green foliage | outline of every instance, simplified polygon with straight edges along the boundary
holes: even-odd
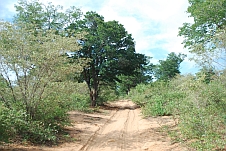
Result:
[[[62,12],[63,8],[64,7],[59,5],[55,6],[50,2],[46,5],[42,3],[38,0],[34,0],[30,1],[26,0],[19,0],[17,4],[15,6],[17,13],[14,18],[14,22],[20,22],[28,24],[34,24],[36,25],[36,29],[47,30],[55,30],[56,35],[57,34],[61,34],[59,33],[64,30],[65,26],[65,25],[72,24],[81,17],[82,13],[81,10],[73,6],[66,10],[66,13]]]
[[[177,114],[179,101],[185,97],[185,94],[183,93],[178,92],[174,91],[170,91],[168,90],[174,87],[167,82],[162,81],[158,81],[151,84],[145,85],[138,85],[135,90],[132,90],[130,96],[133,101],[137,104],[141,106],[143,106],[143,111],[144,115],[149,116],[159,116]]]
[[[154,71],[154,75],[157,79],[158,80],[162,80],[166,81],[171,79],[177,75],[178,74],[180,74],[179,67],[180,69],[180,64],[184,59],[187,56],[183,54],[179,54],[177,55],[173,52],[169,54],[168,55],[166,60],[159,60],[159,62],[160,64],[155,66]]]
[[[75,58],[85,58],[90,60],[88,67],[84,67],[81,76],[82,80],[86,81],[90,91],[91,101],[91,105],[94,106],[96,105],[96,101],[98,98],[99,91],[100,83],[111,83],[119,80],[118,79],[117,76],[122,75],[130,76],[135,74],[134,73],[138,71],[135,69],[141,69],[142,65],[146,65],[146,58],[143,54],[139,54],[135,52],[135,46],[134,41],[131,34],[128,34],[123,25],[120,24],[116,21],[111,21],[105,22],[104,17],[96,13],[91,11],[86,13],[83,20],[79,20],[75,23],[70,25],[67,29],[72,29],[78,31],[84,31],[88,34],[83,39],[79,40],[83,47],[75,54]]]
[[[60,129],[58,124],[61,124],[62,127],[62,123],[55,117],[59,117],[63,117],[58,114],[57,116],[56,113],[60,111],[56,111],[53,113],[48,112],[40,113],[36,112],[39,116],[35,119],[29,119],[29,117],[26,112],[26,111],[21,110],[17,111],[14,107],[14,109],[9,109],[5,107],[1,104],[0,109],[0,123],[1,121],[0,130],[0,142],[8,142],[9,140],[13,140],[16,136],[20,136],[23,139],[25,139],[35,143],[46,143],[55,142],[57,141],[56,136],[56,135]],[[52,108],[50,109],[58,109],[53,105],[52,105],[48,107]],[[55,118],[54,122],[52,118]],[[46,105],[51,105],[49,104],[43,104]],[[64,113],[64,118],[66,114]],[[49,116],[54,115],[54,117]],[[62,109],[59,110],[62,112]]]
[[[153,67],[154,65],[150,63],[147,63],[147,65],[144,65],[137,69],[136,70],[133,74],[129,75],[118,75],[117,77],[119,81],[116,82],[116,91],[117,91],[119,95],[123,96],[128,95],[131,89],[139,84],[143,83],[144,84],[150,83],[152,81]]]
[[[150,116],[154,116],[171,115],[173,118],[178,120],[177,130],[170,130],[170,134],[175,140],[183,142],[189,144],[189,146],[198,150],[210,150],[223,148],[226,145],[225,142],[226,124],[225,119],[226,111],[226,107],[225,70],[220,76],[216,76],[208,83],[204,82],[202,78],[198,78],[191,75],[183,76],[178,76],[170,81],[168,82],[164,82],[158,81],[148,85],[139,85],[134,89],[132,89],[130,95],[133,101],[142,107],[143,115]]]
[[[101,90],[100,91],[99,98],[97,100],[97,105],[103,105],[104,102],[110,101],[114,101],[118,99],[118,96],[115,90],[112,86],[107,85],[103,85]]]
[[[87,95],[78,94],[74,94],[71,96],[71,100],[69,106],[70,110],[76,110],[85,112],[89,112],[90,111],[89,108],[90,104],[90,100],[88,99],[90,99],[88,95],[86,94]]]
[[[163,98],[156,98],[154,99],[153,99],[146,104],[144,108],[143,114],[147,116],[149,115],[156,116],[161,116],[168,115],[169,113],[168,114],[164,107],[164,105],[165,101],[163,100],[161,99]]]
[[[190,5],[187,9],[187,13],[189,13],[189,17],[193,17],[194,18],[194,22],[193,24],[185,23],[184,24],[180,29],[179,35],[185,37],[184,43],[186,47],[190,47],[190,48],[194,45],[200,44],[204,45],[208,44],[211,40],[216,32],[217,29],[223,28],[224,25],[226,25],[225,19],[225,15],[226,1],[224,0],[207,0],[203,1],[197,0],[189,0]]]
[[[47,125],[46,124],[39,121],[29,120],[31,121],[22,121],[15,123],[15,127],[17,128],[17,133],[23,140],[27,140],[32,142],[35,143],[45,144],[48,143],[53,143],[57,142],[57,139],[56,134],[58,134],[58,131],[59,129],[52,125],[51,124]]]
[[[131,89],[131,93],[129,93],[129,96],[133,101],[134,102],[138,105],[141,106],[145,106],[143,105],[147,104],[148,100],[151,98],[152,94],[152,92],[151,94],[149,90],[153,87],[149,84],[150,85],[140,84],[135,87],[136,88]]]
[[[117,82],[117,85],[118,89],[117,91],[122,95],[128,94],[131,88],[136,86],[138,82],[137,77],[133,76],[129,76],[121,75],[119,77],[118,75],[118,80],[119,78],[120,82]]]
[[[225,68],[225,51],[224,47],[218,45],[225,45],[225,32],[225,27],[226,23],[225,20],[225,16],[226,0],[189,0],[190,5],[187,9],[187,14],[194,19],[194,23],[184,23],[183,26],[179,28],[179,36],[183,36],[184,38],[183,44],[195,55],[191,60],[195,60],[200,66],[216,66],[221,68]]]
[[[214,70],[214,69],[206,67],[203,67],[197,74],[196,72],[196,76],[199,78],[203,79],[203,83],[204,82],[207,84],[211,82],[216,74]]]
[[[14,124],[17,121],[21,121],[19,120],[24,119],[20,116],[23,115],[23,112],[19,111],[21,112],[14,111],[16,110],[11,110],[6,107],[0,102],[0,124],[1,122],[0,127],[0,142],[8,142],[9,140],[10,139],[15,137],[16,131]]]
[[[0,141],[6,141],[13,138],[13,134],[22,138],[37,143],[57,142],[56,136],[61,129],[66,125],[69,124],[67,113],[69,110],[67,106],[68,105],[69,97],[74,91],[71,82],[66,80],[67,74],[73,72],[79,72],[81,69],[80,64],[71,66],[68,59],[63,55],[66,50],[75,51],[80,48],[75,41],[81,38],[81,35],[76,38],[76,34],[74,37],[64,37],[55,34],[55,31],[33,30],[36,29],[34,24],[24,24],[18,23],[12,24],[5,22],[1,22],[0,56],[1,56],[0,63],[0,100],[4,107],[0,113],[2,123],[4,124],[1,128],[2,136]],[[5,111],[9,112],[9,116],[7,116]],[[15,77],[11,77],[12,73]]]

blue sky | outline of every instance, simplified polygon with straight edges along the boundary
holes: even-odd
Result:
[[[119,23],[123,24],[126,29],[132,36],[136,42],[136,51],[146,55],[154,58],[150,61],[155,64],[158,63],[158,60],[164,60],[169,52],[183,53],[189,55],[181,65],[181,69],[182,74],[193,73],[197,72],[197,68],[194,62],[189,61],[189,57],[191,57],[187,49],[184,49],[182,44],[183,38],[178,36],[178,28],[182,26],[183,23],[188,22],[193,22],[192,18],[188,18],[188,14],[186,14],[186,10],[188,6],[188,0],[38,0],[44,3],[51,2],[56,5],[62,5],[66,9],[71,6],[75,6],[79,8],[84,12],[91,11],[95,11],[104,17],[105,21],[114,20],[119,21]],[[17,2],[17,0],[0,0],[0,19],[8,20],[8,21],[12,19],[15,12],[14,6]]]

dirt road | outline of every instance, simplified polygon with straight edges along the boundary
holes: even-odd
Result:
[[[36,147],[32,150],[57,151],[186,151],[187,149],[179,144],[172,144],[169,138],[160,131],[160,127],[164,125],[171,125],[175,122],[169,117],[164,117],[152,118],[144,119],[139,108],[130,101],[128,100],[124,100],[116,102],[107,105],[107,110],[106,108],[99,113],[95,114],[86,114],[78,112],[70,112],[70,117],[73,123],[73,126],[67,128],[71,136],[78,140],[70,143],[65,143],[59,146],[51,147]]]

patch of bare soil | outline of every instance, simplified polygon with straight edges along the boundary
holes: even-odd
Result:
[[[173,144],[169,138],[165,135],[159,131],[160,127],[164,125],[171,125],[175,123],[170,117],[166,117],[150,118],[146,119],[142,117],[140,109],[129,100],[122,100],[110,104],[106,104],[106,107],[102,108],[99,113],[91,114],[87,114],[79,112],[69,112],[71,121],[72,119],[73,126],[67,128],[71,136],[76,140],[68,143],[64,143],[58,146],[49,147],[39,146],[38,147],[30,146],[25,147],[19,146],[9,146],[8,149],[4,149],[4,151],[184,151],[188,150],[180,144],[175,143]]]

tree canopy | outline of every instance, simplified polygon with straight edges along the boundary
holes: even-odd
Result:
[[[222,36],[225,35],[225,28],[226,22],[225,18],[226,0],[189,0],[190,5],[187,10],[187,14],[194,19],[194,23],[184,23],[182,27],[179,28],[179,35],[184,37],[183,43],[185,47],[189,49],[191,53],[195,54],[194,59],[199,65],[204,66],[220,66],[225,68],[224,62],[225,62],[224,55],[225,57],[225,51],[219,46],[222,42]]]
[[[135,50],[135,43],[133,39],[131,34],[128,34],[123,25],[115,21],[111,21],[105,22],[103,16],[101,16],[95,12],[87,12],[84,16],[84,20],[79,20],[76,24],[72,24],[67,28],[79,31],[84,31],[88,33],[85,38],[80,40],[82,47],[74,56],[76,58],[87,58],[90,60],[88,66],[84,68],[81,76],[82,80],[85,80],[90,90],[92,106],[96,105],[96,100],[98,96],[100,82],[106,83],[120,81],[118,78],[119,75],[125,75],[127,76],[135,74],[139,68],[143,68],[142,66],[146,65],[147,58],[145,55],[136,53]]]
[[[187,13],[190,13],[189,17],[191,17],[194,19],[194,23],[184,23],[182,27],[180,27],[180,31],[179,34],[180,36],[184,36],[185,39],[183,43],[185,47],[192,48],[194,44],[195,45],[201,44],[204,46],[210,42],[213,37],[216,33],[218,29],[222,29],[226,24],[225,17],[226,1],[224,0],[188,0],[190,5],[187,9]]]

